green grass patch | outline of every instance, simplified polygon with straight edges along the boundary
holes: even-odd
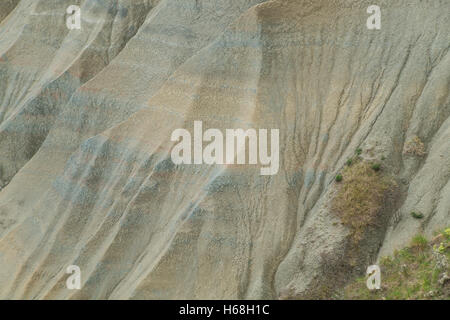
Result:
[[[426,248],[428,244],[428,240],[422,235],[417,235],[413,238],[411,246],[418,249],[422,250]]]
[[[372,291],[367,288],[366,283],[366,277],[361,277],[356,279],[345,287],[343,291],[343,298],[348,299],[361,299],[370,300],[374,299],[387,300],[403,300],[412,299],[423,300],[440,299],[450,300],[450,279],[442,283],[442,278],[444,274],[450,275],[450,229],[446,230],[429,242],[423,235],[417,235],[412,240],[410,246],[396,252],[391,256],[384,257],[380,260],[381,278],[381,289]],[[443,258],[448,264],[442,264]]]
[[[371,167],[373,170],[377,172],[380,171],[381,167],[381,164],[377,163],[375,163],[371,165]]]

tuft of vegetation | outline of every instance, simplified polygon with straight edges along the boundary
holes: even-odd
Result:
[[[341,182],[343,180],[343,176],[340,174],[339,174],[335,177],[335,181],[337,182]]]
[[[344,167],[342,174],[346,179],[340,185],[332,202],[332,209],[340,218],[343,224],[350,228],[353,244],[357,244],[362,238],[368,227],[377,225],[379,216],[389,194],[395,186],[395,182],[391,179],[384,176],[379,172],[372,170],[370,164],[361,160],[357,160],[351,167]]]
[[[343,291],[343,295],[345,299],[367,299],[398,300],[415,299],[419,300],[446,299],[450,299],[450,265],[450,230],[447,229],[432,241],[428,241],[424,236],[418,235],[413,238],[410,246],[401,250],[395,252],[394,255],[382,258],[380,262],[381,276],[381,289],[370,291],[366,285],[366,277],[359,278],[346,286]],[[433,242],[439,242],[439,249],[435,243],[433,250]]]
[[[355,152],[355,154],[360,155],[362,154],[362,149],[361,148],[357,148]]]
[[[351,158],[347,160],[346,163],[347,166],[351,166],[353,162],[353,158],[352,160]]]
[[[414,237],[411,243],[411,247],[413,248],[417,248],[421,250],[422,250],[426,248],[428,244],[428,241],[423,235],[419,234]]]
[[[375,163],[371,165],[371,167],[373,170],[377,172],[380,171],[381,167],[381,164],[377,163]]]
[[[446,247],[442,241],[439,245],[439,247],[436,246],[436,245],[433,247],[434,251],[435,251],[442,254],[443,253],[445,252]]]
[[[416,219],[421,219],[425,216],[420,212],[413,211],[412,213],[411,211],[411,216]]]
[[[418,136],[413,136],[406,142],[404,147],[403,152],[406,155],[411,155],[415,156],[422,157],[426,155],[425,146],[424,144]]]

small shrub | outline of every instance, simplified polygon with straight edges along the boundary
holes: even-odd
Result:
[[[406,155],[412,155],[416,156],[421,157],[426,155],[424,143],[422,142],[418,136],[414,136],[406,142],[404,146],[403,153]]]
[[[381,167],[382,166],[378,163],[375,163],[371,165],[371,168],[375,171],[377,172],[380,171]]]
[[[340,174],[339,174],[335,177],[335,181],[337,182],[341,182],[343,180],[343,176]]]
[[[351,165],[353,161],[352,159],[348,159],[346,162],[347,167],[348,166],[352,166]]]
[[[357,155],[361,155],[362,153],[362,149],[361,148],[357,148],[355,152]]]
[[[362,238],[368,227],[376,225],[381,210],[386,202],[388,196],[395,187],[395,183],[391,178],[382,176],[376,173],[371,169],[370,164],[361,160],[355,160],[354,164],[350,167],[344,167],[342,174],[346,178],[339,187],[335,197],[332,202],[332,209],[340,218],[343,224],[350,228],[353,244],[357,244]]]
[[[419,212],[413,211],[412,213],[411,211],[411,216],[416,219],[421,219],[425,216],[423,214]]]
[[[441,242],[439,246],[440,247],[433,246],[433,250],[436,252],[440,253],[441,254],[445,252],[445,248],[446,248],[443,242]]]

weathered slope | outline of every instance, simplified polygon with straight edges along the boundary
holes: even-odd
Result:
[[[34,158],[17,174],[12,182],[3,192],[0,201],[2,208],[2,229],[0,233],[4,235],[10,231],[14,233],[20,222],[30,216],[34,218],[36,207],[47,192],[53,190],[52,182],[64,167],[66,161],[83,140],[125,119],[135,111],[144,107],[146,102],[160,87],[176,68],[196,52],[213,41],[223,30],[226,26],[248,8],[261,1],[209,1],[199,5],[197,1],[177,1],[169,0],[161,3],[153,14],[149,15],[146,21],[137,34],[118,57],[100,74],[80,88],[62,108],[48,137]],[[38,238],[44,235],[30,231]],[[32,252],[34,248],[32,246],[24,250]],[[13,191],[17,187],[21,189],[20,193]],[[52,214],[45,214],[47,220]],[[36,225],[32,222],[32,229]]]
[[[2,26],[3,33],[0,45],[0,76],[6,80],[0,83],[0,151],[0,187],[8,183],[16,173],[34,154],[40,148],[62,107],[68,102],[74,91],[101,71],[122,49],[143,23],[148,13],[158,1],[145,1],[139,2],[126,0],[116,1],[108,0],[100,3],[93,1],[82,1],[82,29],[70,31],[65,27],[65,10],[74,1],[22,1],[19,7]]]
[[[379,255],[401,245],[421,228],[428,234],[438,225],[449,221],[450,130],[449,123],[449,40],[448,1],[399,1],[394,5],[382,1],[383,27],[379,32],[365,29],[367,1],[325,1],[274,1],[254,6],[243,14],[221,37],[202,50],[188,50],[179,63],[167,70],[168,62],[157,55],[152,66],[142,72],[131,86],[119,87],[130,80],[136,55],[123,51],[105,70],[84,86],[73,96],[40,150],[0,195],[0,206],[12,221],[0,240],[0,280],[2,297],[37,298],[299,298],[320,296],[323,290],[374,262]],[[281,167],[277,176],[261,177],[257,167],[225,166],[174,166],[168,153],[174,144],[169,141],[172,129],[185,127],[192,130],[193,120],[202,120],[205,128],[280,128]],[[357,252],[349,243],[349,230],[332,210],[332,202],[339,190],[332,179],[359,146],[364,160],[383,161],[383,174],[394,176],[400,186],[379,213],[381,225],[369,229]],[[69,291],[64,287],[66,265],[78,264],[83,272],[83,289],[77,292]],[[424,142],[426,155],[404,154],[405,147],[416,135]],[[163,69],[164,77],[152,77],[147,91],[138,83],[157,70]],[[418,205],[426,217],[420,224],[409,215],[409,210]],[[172,43],[183,43],[184,32],[174,29]],[[253,3],[244,2],[227,21],[231,21]],[[218,27],[208,39],[212,41],[222,30]],[[354,264],[346,260],[356,252]],[[176,54],[165,48],[165,55]]]

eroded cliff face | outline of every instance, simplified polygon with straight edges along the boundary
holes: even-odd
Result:
[[[329,297],[335,289],[382,256],[407,243],[418,231],[427,234],[450,224],[450,53],[449,0],[376,1],[382,10],[382,29],[367,30],[367,8],[373,1],[339,0],[203,0],[115,1],[21,0],[5,19],[13,5],[0,6],[0,178],[3,187],[0,193],[0,297],[34,299],[159,298],[238,298],[259,299]],[[175,142],[171,141],[172,131],[182,127],[192,132],[194,121],[202,121],[204,128],[274,128],[280,131],[280,169],[276,175],[260,176],[260,167],[241,165],[174,165],[170,155]],[[68,30],[65,24],[66,7],[77,3],[82,9],[82,30]],[[82,271],[82,290],[66,289],[66,266],[77,265]],[[375,177],[365,166],[375,163],[382,164]],[[352,199],[352,186],[365,185]],[[425,218],[414,219],[410,212],[419,210]],[[343,173],[343,182],[335,182],[336,174]],[[349,158],[354,159],[353,164],[344,169]],[[337,203],[358,198],[356,203]],[[377,183],[386,180],[386,189]]]

